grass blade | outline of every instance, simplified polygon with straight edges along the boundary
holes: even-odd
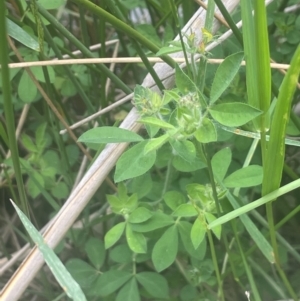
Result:
[[[47,245],[42,236],[39,232],[31,223],[21,210],[20,210],[11,199],[12,204],[14,207],[24,226],[32,239],[35,243],[42,254],[46,263],[49,267],[57,281],[58,281],[60,285],[69,297],[76,301],[86,301],[85,296],[78,284],[72,277],[60,260],[52,249]]]

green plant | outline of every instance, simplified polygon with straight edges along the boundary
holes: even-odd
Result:
[[[30,103],[29,120],[19,137],[20,155],[13,151],[13,160],[0,158],[5,165],[0,178],[4,193],[14,194],[14,175],[24,182],[35,226],[46,223],[53,212],[58,212],[51,225],[44,233],[44,242],[36,232],[32,238],[42,251],[53,274],[60,274],[61,264],[45,243],[54,248],[68,230],[66,236],[55,250],[78,285],[66,274],[58,281],[63,288],[65,276],[73,287],[66,291],[75,300],[116,300],[241,300],[245,291],[251,291],[251,300],[297,298],[299,274],[294,266],[300,259],[296,246],[299,240],[291,234],[298,224],[296,217],[300,207],[295,201],[297,197],[299,162],[285,163],[285,152],[297,149],[286,145],[300,145],[285,133],[299,133],[299,123],[291,108],[299,73],[300,47],[296,48],[299,17],[282,15],[283,3],[274,14],[275,7],[266,11],[262,2],[253,1],[256,17],[252,19],[252,2],[241,1],[243,29],[241,34],[220,0],[209,0],[204,27],[181,32],[181,26],[192,11],[193,1],[101,1],[96,3],[83,0],[73,0],[78,6],[60,1],[49,3],[45,1],[18,2],[18,9],[23,18],[18,19],[9,11],[8,34],[18,41],[17,50],[1,57],[3,66],[16,59],[18,51],[25,60],[42,60],[68,53],[71,57],[74,45],[87,58],[106,56],[115,50],[104,44],[106,35],[120,40],[119,55],[140,57],[145,65],[120,67],[113,73],[103,64],[74,65],[69,67],[33,67],[32,72],[61,116],[70,124],[113,102],[120,91],[130,94],[134,85],[133,103],[139,114],[138,124],[144,126],[140,134],[118,127],[117,115],[124,115],[131,106],[125,103],[116,111],[98,118],[98,127],[91,123],[75,131],[79,138],[77,142],[87,158],[107,164],[98,154],[112,149],[106,158],[121,155],[116,150],[130,146],[119,158],[113,176],[98,190],[89,205],[83,198],[93,194],[102,169],[92,164],[82,181],[77,181],[86,163],[76,164],[82,157],[70,139],[58,135],[61,119],[43,103],[41,90],[26,70],[14,69],[9,76],[5,67],[0,71],[4,82],[0,87],[7,100],[9,81],[12,88],[12,102],[5,101],[6,120],[1,119],[0,135],[4,142],[4,150],[15,149],[13,113],[18,117],[18,110]],[[52,281],[49,271],[44,268],[35,281],[36,289],[29,289],[21,298],[26,300],[40,293],[43,300],[66,300],[66,293]],[[234,39],[223,42],[222,47],[207,51],[207,47],[221,36],[212,34],[215,5],[219,8],[235,35]],[[156,54],[175,70],[175,87],[167,88],[158,70],[150,65],[148,56]],[[17,273],[19,279],[27,275],[26,266],[32,267],[35,274],[41,261],[34,248]],[[292,65],[284,77],[270,71],[269,55]],[[152,24],[135,24],[129,16],[137,5],[148,11]],[[136,84],[147,71],[151,75],[158,89]],[[180,67],[168,55],[182,50],[187,63]],[[225,58],[218,68],[208,63],[212,56]],[[103,44],[96,55],[87,48],[98,40]],[[4,236],[3,254],[10,254],[13,246]],[[62,11],[68,15],[69,24],[57,22]],[[168,42],[170,34],[179,31],[179,40]],[[8,230],[24,237],[22,230],[15,227]],[[281,51],[285,45],[281,41],[286,34],[288,52]],[[26,227],[33,227],[16,208]],[[277,45],[269,50],[268,39]],[[82,147],[81,142],[91,149],[90,154]],[[70,228],[82,209],[80,219]],[[183,14],[178,14],[178,5],[182,5]],[[103,88],[111,79],[110,90]],[[19,186],[20,196],[23,188],[20,180]],[[65,204],[60,202],[70,194]],[[262,149],[256,148],[260,140]],[[26,212],[26,199],[22,206]],[[8,291],[13,291],[9,282]],[[38,265],[31,265],[37,259]]]

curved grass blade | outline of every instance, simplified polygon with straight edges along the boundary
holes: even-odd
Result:
[[[32,239],[35,243],[42,254],[46,263],[49,267],[54,276],[60,285],[69,297],[76,301],[86,301],[85,295],[81,289],[78,284],[72,277],[60,260],[51,248],[47,245],[42,236],[23,213],[16,205],[11,199],[11,202],[14,207],[24,226]]]

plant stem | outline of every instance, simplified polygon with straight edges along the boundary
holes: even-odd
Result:
[[[212,258],[214,266],[217,279],[218,285],[218,296],[222,298],[220,299],[223,301],[225,301],[225,300],[222,288],[222,282],[218,265],[215,249],[213,240],[212,235],[210,230],[207,230],[207,232],[210,248]]]
[[[12,160],[16,179],[20,201],[14,200],[21,205],[20,206],[27,217],[30,218],[29,213],[28,204],[27,200],[20,166],[19,155],[15,133],[15,129],[14,108],[12,103],[11,92],[10,86],[11,87],[8,64],[8,48],[6,26],[6,6],[4,1],[0,1],[0,60],[2,80],[2,90],[4,102],[4,111],[6,123],[7,133],[11,155]]]

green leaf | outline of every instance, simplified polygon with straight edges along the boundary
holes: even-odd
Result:
[[[175,225],[168,228],[156,243],[153,249],[152,256],[152,260],[156,270],[159,272],[169,267],[175,260],[177,254],[178,246],[178,233],[176,225]]]
[[[105,245],[105,249],[108,249],[118,241],[122,235],[124,231],[125,226],[125,222],[121,222],[121,223],[114,225],[105,235],[105,240],[104,238]]]
[[[69,187],[65,184],[67,183],[61,182],[57,182],[54,187],[51,188],[51,193],[55,198],[60,199],[67,198],[69,194]],[[45,175],[45,171],[49,171],[54,170],[55,172],[53,173],[56,173],[57,170],[54,168],[50,168],[50,167],[41,171],[43,172],[43,175]]]
[[[145,124],[156,126],[160,128],[167,129],[174,129],[174,126],[171,124],[155,117],[144,117],[140,119],[139,118],[138,122]]]
[[[198,291],[196,287],[190,284],[188,284],[183,287],[180,292],[180,300],[187,301],[192,301],[197,300],[198,294],[199,296]]]
[[[246,64],[245,68],[246,70],[246,83],[247,99],[247,103],[253,107],[260,108],[260,100],[258,95],[257,82],[257,69],[259,65],[257,57],[255,36],[254,27],[254,20],[252,12],[252,2],[245,0],[240,1],[241,10],[241,14],[243,25],[243,34],[244,52]],[[260,128],[259,119],[253,121],[254,126],[257,130]]]
[[[27,72],[23,72],[18,86],[18,94],[21,100],[26,103],[30,103],[34,101],[37,95],[37,89],[36,87],[33,83]]]
[[[158,56],[164,55],[167,54],[175,53],[181,51],[182,51],[182,47],[172,46],[168,46],[160,48],[160,50],[155,54]]]
[[[221,232],[222,228],[221,225],[217,225],[219,226],[215,226],[212,230],[211,228],[212,231],[219,240],[220,240],[221,236]],[[208,223],[212,223],[213,221],[217,219],[214,215],[208,212],[205,212],[205,217]]]
[[[98,271],[99,270],[103,264],[105,259],[105,248],[103,243],[101,240],[94,237],[92,237],[86,242],[85,246],[85,250],[89,259]]]
[[[217,152],[213,157],[211,161],[214,176],[217,176],[219,181],[222,181],[224,178],[226,174],[230,164],[231,163],[232,155],[231,149],[228,147],[226,147]]]
[[[136,275],[137,280],[144,288],[150,295],[156,298],[160,298],[167,299],[168,297],[168,284],[165,278],[161,275],[157,273],[153,272],[141,272]]]
[[[97,293],[101,296],[107,296],[116,291],[125,283],[131,278],[132,278],[132,274],[126,271],[120,270],[109,270],[109,271],[102,274],[98,283],[98,288]]]
[[[300,69],[300,46],[299,44],[292,59],[290,67],[281,85],[270,129],[270,139],[268,146],[264,168],[263,195],[275,190],[280,187],[285,154],[285,139],[287,122],[289,118],[293,100],[299,77]]]
[[[137,24],[139,25],[135,25],[135,29],[139,32],[146,38],[150,41],[157,46],[161,46],[161,39],[158,37],[156,29],[153,25],[149,24]]]
[[[46,83],[46,80],[44,76],[44,72],[42,67],[31,67],[31,70],[34,75],[38,81],[45,83]],[[47,67],[47,71],[49,76],[50,83],[54,83],[55,79],[55,73],[54,69],[50,66]]]
[[[198,215],[198,213],[194,206],[191,204],[181,204],[180,206],[176,208],[172,215],[174,216],[181,217],[190,217]]]
[[[109,253],[109,255],[110,259],[117,263],[127,263],[132,262],[133,258],[133,253],[130,249],[127,244],[120,244],[122,245],[118,245],[112,249]]]
[[[188,77],[178,65],[179,64],[176,64],[175,75],[176,80],[175,78],[176,85],[180,92],[183,94],[193,93],[197,92],[197,89],[194,82]]]
[[[37,172],[33,170],[29,171],[27,171],[29,178],[27,185],[28,193],[34,198],[36,198],[41,192],[42,188],[45,188],[45,181],[42,175],[41,175]]]
[[[196,155],[195,159],[191,162],[189,162],[185,160],[180,156],[174,156],[174,159],[172,160],[172,164],[175,169],[179,171],[186,172],[190,172],[198,170],[203,168],[206,167],[206,164],[202,162],[202,160]]]
[[[116,127],[111,127],[105,126],[103,127],[99,127],[91,129],[87,131],[78,138],[79,143],[80,142],[89,143],[113,143],[132,142],[136,142],[143,141],[143,138],[137,134],[131,131],[124,129]]]
[[[197,140],[202,143],[207,143],[217,141],[217,132],[214,123],[208,118],[204,118],[201,126],[198,130],[195,131],[194,135]]]
[[[221,95],[225,91],[232,81],[237,73],[240,67],[240,65],[243,59],[243,52],[239,52],[226,57],[225,59],[220,65],[217,70],[212,85],[210,95],[210,102],[211,104],[218,100]]]
[[[158,229],[174,224],[174,221],[172,217],[168,215],[161,212],[155,212],[152,217],[146,221],[142,223],[134,224],[131,225],[131,227],[133,231],[142,232],[150,232],[154,230]]]
[[[259,108],[265,113],[269,110],[271,98],[271,78],[270,57],[269,36],[267,20],[267,13],[265,4],[260,1],[254,1],[253,4],[254,13],[253,17],[254,21],[254,28],[255,32],[254,39],[256,54],[255,56],[257,68],[255,69],[256,73],[256,87],[258,94],[260,106]]]
[[[197,249],[201,243],[204,239],[206,234],[206,224],[204,220],[199,216],[195,221],[192,227],[191,232],[191,240],[195,249]]]
[[[227,177],[225,178],[223,182],[225,186],[230,188],[235,187],[249,187],[256,186],[261,184],[263,179],[263,169],[261,166],[255,165],[252,165],[245,167],[234,172]]]
[[[124,201],[121,200],[118,196],[114,195],[107,195],[107,200],[112,209],[112,211],[116,213],[121,214],[122,210],[124,207],[125,206]]]
[[[37,40],[32,37],[24,30],[16,24],[10,20],[11,19],[6,18],[6,22],[7,32],[9,36],[18,41],[22,44],[28,47],[28,48],[32,49],[36,51],[40,51],[39,44]]]
[[[191,239],[192,224],[188,222],[184,221],[177,222],[177,226],[179,231],[180,237],[185,249],[188,253],[188,254],[194,258],[199,260],[203,260],[204,257],[206,252],[206,241],[207,240],[203,239],[199,246],[195,249]]]
[[[171,139],[169,142],[175,151],[180,157],[189,162],[193,162],[195,160],[196,156],[196,150],[194,145],[191,141],[185,140],[179,140]]]
[[[119,292],[116,298],[116,301],[140,301],[140,297],[136,279],[134,278],[133,278],[125,284]]]
[[[132,223],[140,223],[145,221],[152,217],[153,214],[152,213],[150,210],[144,207],[138,207],[140,208],[136,208],[130,215],[128,219],[129,222]]]
[[[273,249],[269,242],[267,240],[262,233],[252,221],[245,213],[256,208],[257,207],[265,203],[274,199],[276,197],[272,196],[269,198],[264,197],[260,199],[245,206],[241,207],[229,190],[227,193],[227,197],[229,201],[235,210],[226,215],[221,217],[216,220],[209,223],[208,228],[213,229],[213,228],[222,224],[229,220],[238,216],[244,225],[247,231],[253,240],[254,242],[270,263],[274,263],[275,261]]]
[[[80,259],[75,258],[71,258],[73,259],[68,260],[65,266],[72,276],[78,283],[82,288],[89,288],[97,278],[99,276],[99,272],[94,268],[92,266],[85,262]]]
[[[146,253],[147,251],[147,243],[145,238],[143,234],[138,232],[135,232],[133,231],[130,223],[129,222],[126,226],[126,236],[127,242],[131,250],[136,253]]]
[[[46,145],[46,141],[47,141],[45,138],[46,133],[47,123],[42,123],[41,126],[40,124],[36,130],[35,136],[36,140],[36,144],[39,151],[40,152],[42,152]]]
[[[258,116],[263,112],[249,105],[242,103],[223,103],[215,105],[209,109],[209,111],[212,117],[221,124],[227,126],[234,127],[243,125]]]
[[[38,148],[37,147],[33,142],[31,138],[32,137],[30,137],[26,134],[22,134],[21,139],[22,142],[25,148],[29,151],[33,153],[37,153],[38,152]]]
[[[156,150],[159,148],[168,141],[170,137],[169,136],[168,134],[165,134],[159,137],[150,139],[146,145],[144,150],[144,154],[147,154]]]
[[[76,301],[85,301],[86,299],[84,294],[77,282],[74,280],[69,272],[51,248],[47,245],[42,236],[37,229],[34,228],[34,227],[28,219],[23,213],[15,204],[13,201],[11,201],[22,223],[33,241],[34,241],[48,266],[49,266],[52,273],[56,279],[67,295],[71,298]]]
[[[163,198],[168,207],[174,211],[176,208],[182,204],[186,203],[186,201],[185,196],[181,193],[177,191],[169,191],[164,194]]]
[[[133,193],[133,192],[137,193],[139,199],[140,199],[148,194],[151,190],[153,186],[153,182],[150,174],[148,173],[145,174],[140,176],[133,179],[128,185],[129,192]]]
[[[156,152],[150,152],[144,155],[144,149],[148,141],[144,141],[137,144],[122,154],[118,161],[117,161],[115,174],[114,178],[115,182],[118,182],[139,176],[147,172],[154,164],[156,157]]]
[[[169,102],[174,101],[178,102],[181,97],[180,96],[177,90],[165,90],[163,95],[163,99],[162,100],[164,105],[168,104]]]

